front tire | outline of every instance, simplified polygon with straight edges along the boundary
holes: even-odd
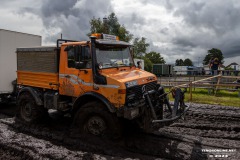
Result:
[[[30,93],[25,92],[21,94],[18,99],[18,110],[17,117],[24,121],[24,122],[31,123],[39,122],[41,120],[46,116],[47,112],[47,110],[42,107],[44,106],[38,106],[35,102],[34,98],[33,97]]]
[[[81,133],[79,134],[88,134],[100,137],[106,137],[112,139],[120,138],[122,133],[122,127],[118,117],[112,113],[109,112],[109,111],[102,103],[98,102],[91,102],[84,104],[77,112],[74,118],[73,126]]]

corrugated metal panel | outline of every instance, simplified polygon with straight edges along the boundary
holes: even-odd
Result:
[[[49,73],[31,72],[21,71],[17,71],[18,79],[17,78],[17,83],[23,85],[37,87],[41,88],[52,89],[57,90],[58,88],[58,82],[59,77],[57,73]]]
[[[58,71],[57,52],[53,51],[47,52],[40,51],[36,52],[30,51],[18,51],[17,54],[17,70],[20,71],[27,71],[38,72],[42,72],[57,73]]]
[[[36,52],[46,52],[55,51],[56,49],[56,47],[49,46],[45,46],[43,47],[37,47],[25,48],[27,47],[23,48],[17,48],[17,52],[22,51],[28,51],[31,52],[29,51]]]

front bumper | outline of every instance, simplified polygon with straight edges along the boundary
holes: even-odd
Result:
[[[141,94],[139,93],[140,91],[136,92],[135,91],[135,95],[138,95],[139,99],[134,99],[134,101],[127,101],[132,103],[131,104],[131,105],[127,105],[125,109],[124,110],[124,118],[131,120],[137,118],[137,117],[141,117],[151,123],[160,123],[174,121],[184,116],[190,107],[190,105],[185,105],[184,100],[184,91],[183,91],[179,88],[172,90],[172,92],[174,96],[174,104],[175,105],[171,106],[168,99],[168,93],[165,93],[164,89],[159,84],[154,86],[149,84],[145,86],[141,86]],[[132,105],[133,104],[138,104],[136,105]]]
[[[184,116],[189,109],[191,105],[186,105],[184,102],[184,93],[186,93],[179,88],[175,88],[175,89],[171,91],[173,95],[174,99],[174,103],[173,108],[170,104],[167,95],[164,90],[162,86],[161,88],[159,84],[157,91],[145,91],[144,95],[148,100],[148,105],[150,106],[152,114],[152,123],[158,123],[169,122],[174,121]],[[153,106],[152,100],[149,98],[151,94],[155,94],[158,95],[154,97],[156,97],[157,101],[159,101],[158,105],[162,110],[161,115],[160,116],[156,114],[155,110],[155,106]],[[163,109],[164,105],[168,107],[166,107],[167,109],[168,115],[166,116]],[[159,117],[161,118],[158,118]]]
[[[152,123],[156,123],[169,122],[174,121],[181,118],[182,116],[183,118],[188,110],[189,110],[190,106],[191,105],[187,106],[186,104],[184,111],[178,115],[174,116],[176,117],[169,118],[165,118],[160,120],[156,119],[157,120],[152,120]]]

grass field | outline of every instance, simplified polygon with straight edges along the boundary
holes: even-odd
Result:
[[[191,102],[197,103],[210,104],[215,104],[227,106],[231,106],[240,107],[240,98],[238,95],[238,91],[233,92],[231,91],[224,91],[222,90],[217,92],[216,96],[212,93],[213,94],[209,94],[207,89],[195,89],[195,92],[193,89],[192,94],[192,100]],[[185,102],[190,102],[190,96],[189,92],[188,90],[185,94]],[[170,100],[174,100],[173,99],[170,93],[169,96]],[[165,90],[168,91],[168,89]]]

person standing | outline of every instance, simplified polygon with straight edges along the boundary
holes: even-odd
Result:
[[[210,74],[213,75],[214,71],[213,72],[212,65],[214,60],[213,56],[209,61],[208,67],[209,65]]]
[[[218,73],[218,69],[220,69],[221,64],[220,63],[218,59],[219,58],[214,58],[214,59],[211,65],[212,73],[212,75],[217,75]]]

